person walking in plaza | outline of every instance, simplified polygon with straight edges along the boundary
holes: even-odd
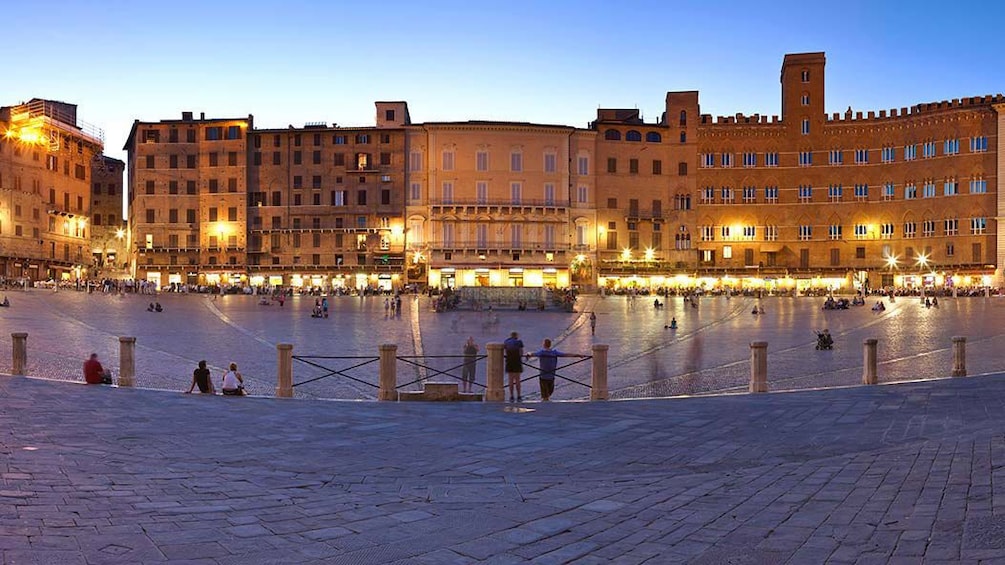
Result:
[[[589,319],[590,327],[591,331],[591,335],[595,335],[595,332],[597,320],[596,314],[595,312],[591,312]]]
[[[88,359],[83,365],[83,373],[86,384],[112,384],[112,380],[110,372],[106,371],[98,360],[97,353],[91,353]]]
[[[473,337],[469,337],[465,343],[463,348],[464,360],[464,364],[462,370],[462,388],[461,392],[466,393],[472,393],[474,384],[476,377],[476,368],[477,356],[479,348],[475,342]]]
[[[527,358],[536,357],[540,359],[540,368],[539,381],[542,400],[546,402],[550,400],[555,388],[556,371],[559,357],[583,357],[582,355],[568,354],[553,348],[552,343],[550,339],[544,339],[542,349],[532,353],[527,353]]]
[[[201,393],[215,394],[209,370],[205,360],[200,360],[197,367],[193,372],[192,382],[186,393],[192,393],[195,387],[198,386]]]
[[[522,360],[524,345],[517,332],[513,331],[503,344],[504,350],[504,359],[505,371],[508,376],[508,385],[510,397],[510,402],[522,402],[521,383],[521,379],[523,368]]]
[[[243,376],[238,372],[236,363],[232,362],[229,365],[229,370],[225,372],[222,381],[222,391],[223,395],[232,396],[241,396],[245,395]]]

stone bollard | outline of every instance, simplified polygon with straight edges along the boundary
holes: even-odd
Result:
[[[21,332],[11,333],[12,339],[12,375],[24,376],[26,374],[27,358],[27,348],[26,341],[29,334]]]
[[[750,343],[751,355],[751,373],[749,389],[750,393],[762,393],[768,391],[767,376],[767,352],[768,342],[759,341]]]
[[[952,373],[952,377],[961,377],[967,375],[966,364],[966,337],[957,336],[952,337],[953,347],[953,355],[954,365]]]
[[[123,387],[131,387],[135,385],[135,347],[136,337],[119,337],[120,347],[120,365],[118,382],[118,386]]]
[[[484,401],[501,402],[505,400],[504,389],[504,374],[503,343],[486,343],[487,359],[487,379]]]
[[[292,371],[292,357],[293,345],[281,343],[277,345],[277,378],[276,397],[285,398],[293,398],[293,389],[292,384],[293,380]]]
[[[379,346],[379,381],[378,400],[383,401],[392,401],[397,400],[397,386],[396,365],[397,361],[396,357],[397,345],[393,344],[383,344]]]
[[[592,378],[590,400],[608,400],[608,355],[609,345],[605,344],[594,344],[592,348]]]
[[[867,339],[863,341],[864,350],[863,348],[864,361],[862,383],[868,385],[872,385],[877,384],[878,380],[877,353],[877,349],[878,339]]]

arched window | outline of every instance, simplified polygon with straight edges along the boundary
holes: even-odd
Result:
[[[606,140],[614,140],[621,141],[621,135],[620,131],[614,129],[610,129],[606,131],[604,136]]]
[[[686,111],[682,110],[680,113],[679,121],[679,125],[682,126],[686,126],[687,119],[686,115]]]
[[[647,132],[646,137],[646,142],[661,142],[661,135],[657,132]]]
[[[682,131],[680,133],[680,143],[686,143],[686,132]]]
[[[638,142],[642,141],[642,136],[640,132],[635,130],[629,130],[625,136],[626,141]]]

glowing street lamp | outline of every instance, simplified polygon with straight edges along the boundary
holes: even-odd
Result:
[[[927,267],[929,259],[926,255],[922,254],[921,253],[918,257],[917,262],[918,266],[923,269]]]
[[[622,250],[621,257],[622,261],[626,261],[626,262],[631,260],[631,249],[626,247]]]
[[[654,260],[655,250],[652,248],[647,248],[645,249],[645,253],[644,255],[645,261],[650,262]]]

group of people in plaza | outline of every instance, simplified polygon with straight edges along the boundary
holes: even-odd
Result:
[[[504,372],[507,376],[507,385],[510,402],[522,402],[522,375],[526,360],[533,358],[539,359],[539,384],[542,401],[550,401],[555,389],[559,357],[586,357],[583,355],[566,353],[554,348],[551,339],[544,339],[541,348],[533,352],[525,352],[524,345],[517,332],[513,331],[503,343]],[[462,368],[461,393],[473,393],[476,377],[476,365],[479,348],[473,337],[469,337],[463,346],[464,362]]]
[[[221,391],[224,396],[242,396],[246,394],[244,386],[244,381],[243,376],[238,370],[237,363],[231,362],[228,368],[224,373],[221,380]],[[215,394],[216,392],[210,371],[205,360],[200,360],[196,369],[193,372],[190,388],[185,393],[192,393],[197,386],[201,394]]]

